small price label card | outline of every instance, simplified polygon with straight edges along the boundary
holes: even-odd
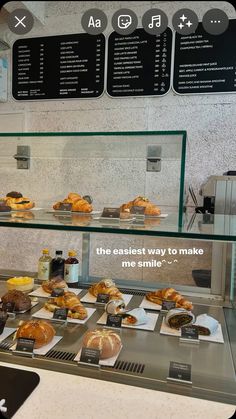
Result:
[[[170,310],[176,307],[176,303],[175,301],[171,301],[165,300],[162,302],[162,306],[161,311],[165,311],[165,312]]]
[[[144,215],[145,211],[145,207],[141,206],[132,206],[130,212],[132,213],[130,214],[140,215]]]
[[[99,293],[97,296],[97,298],[96,303],[101,304],[106,304],[109,300],[110,297],[109,294],[107,294]]]
[[[6,302],[8,303],[4,303],[3,302],[2,307],[3,310],[8,312],[9,313],[14,313],[15,307],[15,303],[13,302]]]
[[[33,356],[33,352],[35,340],[34,339],[22,338],[18,338],[17,340],[16,349],[13,351],[17,354],[18,354],[31,357]]]
[[[121,327],[122,320],[122,316],[118,314],[114,315],[115,314],[109,314],[108,313],[107,318],[106,326],[110,327],[119,328]]]
[[[61,211],[72,211],[72,204],[70,203],[61,203],[59,206],[58,210]]]
[[[106,218],[120,218],[120,208],[112,208],[104,207],[101,217]]]
[[[199,333],[197,327],[196,327],[193,325],[186,325],[181,328],[181,336],[180,341],[194,343],[199,343]]]
[[[58,297],[64,295],[64,290],[61,288],[54,288],[51,294],[51,297]]]
[[[100,351],[101,350],[84,347],[83,347],[81,351],[80,360],[79,362],[88,364],[97,365],[99,364],[100,356]]]
[[[179,383],[188,384],[192,385],[191,376],[191,366],[192,365],[183,363],[175,362],[171,361],[170,364],[169,371],[169,375],[167,378],[168,381],[179,382]]]
[[[68,309],[66,308],[56,308],[54,311],[53,315],[53,319],[56,320],[63,321],[67,321],[67,317]]]

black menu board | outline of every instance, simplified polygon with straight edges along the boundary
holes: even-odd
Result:
[[[113,97],[132,96],[160,96],[166,94],[170,87],[171,56],[172,42],[172,32],[169,27],[160,35],[150,35],[143,29],[137,29],[130,35],[120,35],[112,31],[108,41],[108,59],[107,82],[107,91],[109,95]]]
[[[195,33],[190,35],[181,35],[176,33],[175,43],[173,87],[176,93],[183,94],[210,93],[223,92],[236,92],[236,50],[235,46],[236,34],[236,20],[230,20],[228,29],[222,35],[211,35],[205,31],[200,22]]]
[[[103,34],[99,35],[79,34],[22,39],[17,40],[13,46],[13,64],[12,91],[13,97],[17,100],[54,99],[77,98],[87,98],[98,97],[103,93],[104,87],[105,38]]]

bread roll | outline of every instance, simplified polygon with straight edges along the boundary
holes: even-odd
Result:
[[[35,341],[34,348],[36,349],[48,344],[48,343],[52,341],[52,340],[55,335],[55,331],[51,324],[46,321],[42,320],[31,320],[23,323],[18,329],[16,334],[16,338],[25,338],[34,339]]]
[[[84,335],[82,343],[83,347],[86,347],[100,350],[100,359],[105,359],[110,358],[118,354],[120,350],[122,345],[120,336],[116,333],[111,330],[107,329],[94,329],[96,330],[89,331]]]

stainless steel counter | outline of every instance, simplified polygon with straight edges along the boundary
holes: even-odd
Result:
[[[222,307],[195,304],[194,309],[195,314],[207,313],[218,319],[222,326],[225,344],[205,342],[201,341],[199,345],[188,343],[182,344],[177,337],[159,335],[163,315],[160,313],[154,332],[121,328],[120,333],[123,344],[123,348],[115,367],[103,367],[98,370],[92,367],[80,366],[72,360],[80,349],[82,336],[87,330],[97,327],[96,323],[103,312],[102,308],[97,308],[96,312],[84,325],[66,324],[54,324],[57,334],[64,337],[46,356],[36,356],[32,359],[14,355],[0,344],[0,361],[25,365],[94,378],[158,390],[227,403],[235,404],[236,394],[236,388],[235,373],[224,313]],[[168,374],[170,361],[183,362],[192,365],[192,386],[186,386],[182,384],[173,384],[166,381]],[[16,327],[21,319],[29,319],[32,313],[39,310],[46,300],[40,298],[40,303],[29,312],[17,315],[14,320],[8,320],[8,326]],[[135,295],[131,301],[129,307],[138,307],[143,297]],[[0,296],[6,292],[5,281],[0,281]],[[79,296],[86,294],[85,289]],[[10,337],[4,342],[11,342]],[[92,306],[86,303],[87,308]]]

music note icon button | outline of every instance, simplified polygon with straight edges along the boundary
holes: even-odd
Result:
[[[145,13],[142,18],[142,23],[144,30],[148,33],[152,35],[158,35],[164,32],[166,29],[168,25],[168,20],[167,16],[162,10],[158,9],[151,9],[146,12]]]

